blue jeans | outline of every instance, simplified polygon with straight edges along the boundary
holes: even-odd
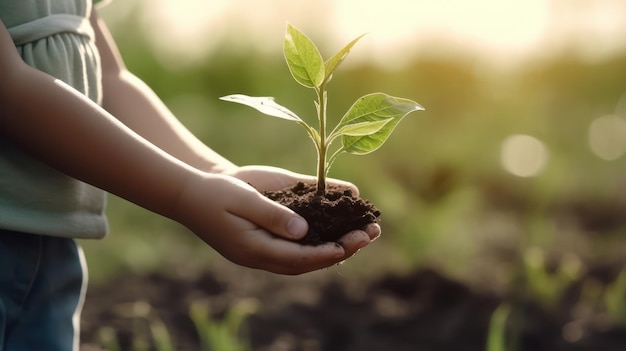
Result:
[[[61,238],[13,232],[0,229],[0,351],[26,351],[35,350],[58,351],[79,351],[79,335],[80,315],[87,285],[86,266],[82,250],[73,239]]]

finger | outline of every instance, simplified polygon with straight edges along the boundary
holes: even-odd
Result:
[[[251,260],[247,265],[266,270],[274,273],[288,275],[296,275],[329,267],[344,260],[346,255],[344,248],[340,245],[336,243],[327,243],[315,246],[307,245],[303,245],[276,237],[268,233],[261,230],[251,235],[258,239],[254,245],[253,252],[244,255]]]
[[[362,248],[368,245],[371,241],[370,236],[365,231],[361,230],[354,230],[341,237],[337,242],[345,249],[345,255],[344,260],[348,258],[358,251]]]
[[[345,260],[345,253],[341,246],[334,243],[327,243],[316,246],[302,246],[300,255],[294,258],[289,265],[285,265],[281,264],[274,267],[270,267],[269,270],[279,274],[290,275],[297,275],[324,269],[340,263]]]
[[[306,220],[292,210],[264,196],[251,188],[246,198],[239,201],[235,201],[234,205],[228,209],[230,213],[250,221],[272,233],[287,239],[296,240],[305,236],[308,230],[308,224]]]
[[[354,184],[350,182],[338,179],[333,178],[329,178],[326,183],[350,189],[353,195],[353,196],[358,197],[359,195],[359,191],[358,187]]]
[[[250,184],[259,191],[274,191],[286,188],[295,185],[299,180],[307,183],[314,183],[316,178],[311,176],[302,175],[286,170],[268,166],[245,166],[237,168],[236,172],[230,173],[239,179],[240,179]]]
[[[382,233],[382,231],[380,225],[376,223],[371,223],[367,225],[367,227],[363,230],[366,232],[370,239],[370,241],[373,241],[377,239]]]

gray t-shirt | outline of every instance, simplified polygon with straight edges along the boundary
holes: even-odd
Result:
[[[106,193],[101,190],[63,174],[27,155],[9,141],[0,137],[0,228],[36,234],[77,238],[101,238],[106,235],[108,228],[104,211],[106,203]],[[49,74],[73,87],[95,102],[100,104],[102,96],[100,60],[95,44],[93,30],[88,20],[92,9],[92,0],[0,0],[0,18],[8,29],[20,55],[27,64]],[[24,101],[25,105],[37,101]]]

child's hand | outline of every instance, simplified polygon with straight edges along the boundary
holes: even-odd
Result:
[[[184,224],[200,238],[225,257],[233,262],[244,266],[266,270],[276,273],[294,275],[325,268],[345,260],[380,234],[380,228],[375,224],[367,231],[354,231],[342,237],[341,244],[329,243],[316,246],[305,246],[292,241],[303,237],[308,229],[306,222],[291,210],[267,198],[245,182],[230,176],[207,174],[203,177],[192,177],[181,194],[177,205],[178,213],[175,219]],[[281,182],[284,177],[290,178],[292,175],[279,176],[277,169],[264,168],[257,171],[242,170],[242,175],[265,174],[266,186]]]
[[[294,185],[300,181],[307,183],[316,183],[316,178],[312,176],[303,175],[279,168],[267,166],[244,166],[234,168],[224,173],[233,176],[244,181],[252,186],[259,191],[270,191],[279,190]],[[355,245],[362,247],[363,242],[369,243],[377,238],[381,234],[381,230],[378,224],[370,224],[365,231],[354,231],[346,235],[340,240],[340,244],[349,252],[356,253]],[[359,195],[358,188],[352,183],[336,179],[328,178],[326,182],[350,188],[355,196]]]

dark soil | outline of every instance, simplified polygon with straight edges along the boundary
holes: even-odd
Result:
[[[342,236],[353,230],[363,229],[369,224],[378,222],[381,213],[373,204],[362,198],[354,196],[351,190],[331,185],[327,186],[324,196],[317,195],[315,185],[300,182],[295,186],[278,191],[264,192],[265,196],[286,206],[305,218],[309,224],[308,234],[299,242],[313,245],[325,242],[335,242]]]
[[[368,282],[353,282],[335,275],[326,275],[319,280],[315,274],[296,277],[283,277],[252,270],[233,268],[216,273],[206,272],[194,277],[154,275],[144,276],[124,275],[103,286],[92,288],[87,297],[83,316],[82,351],[104,351],[98,336],[108,327],[115,331],[121,351],[134,351],[140,349],[132,342],[138,338],[146,343],[140,350],[158,350],[151,340],[151,327],[159,320],[164,322],[177,351],[201,351],[200,340],[189,313],[190,306],[198,300],[209,304],[209,317],[218,322],[241,301],[253,299],[258,307],[244,322],[239,340],[248,340],[252,351],[460,351],[485,351],[491,314],[503,300],[515,306],[509,319],[507,337],[516,347],[507,350],[524,351],[622,351],[626,349],[626,328],[617,324],[609,324],[573,315],[574,305],[564,306],[563,312],[548,311],[531,302],[474,290],[462,283],[449,279],[433,270],[423,269],[404,275],[387,275]],[[149,313],[142,315],[134,307],[137,301],[150,308]],[[578,331],[574,340],[567,340],[572,328]]]

